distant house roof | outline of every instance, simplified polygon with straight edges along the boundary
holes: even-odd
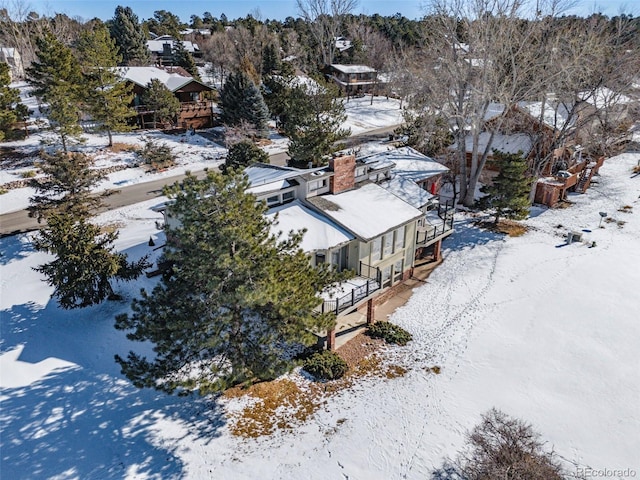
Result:
[[[352,42],[344,37],[335,37],[334,40],[334,47],[341,52],[345,51],[353,47]]]
[[[272,208],[267,213],[267,217],[273,220],[278,215],[278,223],[271,226],[271,232],[285,238],[290,231],[296,231],[306,228],[300,247],[306,252],[329,249],[353,240],[354,236],[345,229],[341,227],[325,216],[305,206],[297,199],[290,203]]]
[[[343,73],[351,74],[364,73],[374,73],[377,71],[369,66],[361,65],[354,65],[334,64],[330,64],[333,69]]]
[[[345,228],[364,241],[370,240],[422,216],[422,212],[376,184],[365,184],[359,188],[334,195],[326,195],[308,198],[307,201],[329,218]]]
[[[593,92],[589,91],[582,92],[578,94],[579,98],[589,103],[599,109],[616,105],[626,105],[632,102],[631,98],[621,93],[612,90],[606,87],[601,87]]]
[[[491,144],[491,149],[503,152],[503,153],[512,154],[522,152],[525,157],[529,154],[533,146],[531,138],[528,134],[518,133],[508,135],[504,134],[496,133]],[[491,135],[489,132],[483,132],[479,134],[478,148],[480,152],[484,152]],[[465,137],[465,149],[467,153],[471,153],[473,148],[473,137],[469,135]]]
[[[544,109],[543,106],[543,102],[535,101],[518,102],[518,108],[532,116],[534,119],[538,119],[542,118],[542,122],[551,128],[560,130],[570,125],[573,120],[570,113],[570,107],[566,104],[562,102],[550,101],[544,102]]]
[[[199,51],[198,45],[190,41],[182,40],[177,40],[170,36],[164,36],[156,37],[155,39],[146,41],[147,47],[152,53],[162,54],[164,50],[164,45],[168,44],[173,48],[173,43],[180,41],[184,46],[185,50],[192,54]]]
[[[190,76],[185,76],[175,72],[171,72],[157,67],[119,67],[119,71],[123,79],[130,81],[144,88],[146,88],[152,79],[157,79],[171,91],[174,92],[178,90],[191,82],[195,82],[210,90],[212,88],[203,84]]]

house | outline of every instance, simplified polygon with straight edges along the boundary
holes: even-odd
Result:
[[[352,270],[354,277],[322,294],[323,301],[318,310],[336,313],[337,325],[329,332],[315,332],[319,343],[330,349],[336,348],[336,336],[364,327],[374,319],[375,308],[396,292],[403,281],[411,277],[414,268],[425,260],[424,250],[429,249],[431,262],[440,260],[441,241],[453,232],[453,219],[449,205],[441,206],[436,195],[423,187],[437,183],[425,183],[443,173],[447,168],[411,149],[399,150],[359,160],[351,153],[336,154],[327,166],[307,170],[258,163],[244,169],[250,185],[247,190],[268,206],[267,217],[278,220],[272,227],[273,235],[284,236],[291,231],[306,230],[301,245],[313,265],[328,264],[339,271]],[[165,213],[165,220],[170,224],[176,221]]]
[[[369,66],[361,65],[354,65],[332,64],[326,69],[325,73],[328,78],[337,84],[340,89],[347,95],[355,95],[365,93],[371,93],[374,89],[378,82],[377,71]]]
[[[196,59],[202,58],[202,53],[197,44],[187,40],[178,40],[168,35],[163,35],[154,38],[146,42],[148,50],[150,51],[155,61],[159,65],[173,65],[173,56],[176,42],[181,42],[185,50],[191,54]]]
[[[22,61],[20,54],[16,48],[0,47],[0,62],[8,63],[11,79],[11,81],[16,81],[16,80],[24,78],[24,69]]]
[[[153,128],[153,112],[142,104],[142,96],[152,79],[157,79],[179,99],[181,107],[174,125],[180,128],[205,128],[213,126],[213,103],[204,97],[205,92],[211,92],[212,88],[196,80],[183,69],[179,67],[123,67],[119,70],[124,80],[133,84],[134,104],[137,114],[137,120],[140,128]]]
[[[277,213],[279,223],[273,227],[275,234],[305,228],[302,247],[314,265],[326,263],[339,270],[352,270],[356,276],[323,295],[322,311],[334,311],[337,317],[336,329],[328,332],[317,332],[319,341],[331,349],[335,346],[335,336],[362,327],[373,320],[376,305],[385,301],[403,281],[410,277],[415,266],[425,262],[440,260],[441,241],[453,232],[453,219],[450,206],[440,205],[437,199],[438,181],[447,168],[409,147],[372,155],[359,160],[352,154],[339,154],[330,160],[329,166],[306,170],[260,164],[252,165],[245,170],[250,183],[249,191],[269,206],[269,217]]]

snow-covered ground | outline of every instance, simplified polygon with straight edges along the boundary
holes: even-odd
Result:
[[[527,223],[532,229],[522,237],[506,238],[475,228],[467,217],[458,217],[456,233],[444,243],[444,262],[391,319],[412,332],[415,341],[389,351],[388,360],[409,370],[401,378],[365,378],[333,397],[304,425],[257,439],[233,438],[224,412],[236,408],[238,400],[219,402],[206,398],[178,398],[132,387],[121,375],[112,355],[139,348],[113,329],[113,316],[126,310],[139,288],[153,286],[154,278],[120,287],[125,300],[71,312],[60,310],[50,299],[51,290],[31,268],[47,257],[32,250],[28,234],[0,239],[1,298],[0,405],[0,477],[9,479],[62,478],[219,479],[426,479],[462,446],[465,432],[479,422],[481,414],[494,406],[532,423],[558,454],[582,467],[640,470],[640,366],[638,354],[640,296],[640,176],[632,177],[631,169],[640,159],[640,154],[626,154],[606,161],[597,182],[585,195],[571,196],[576,205],[564,210],[536,209]],[[105,214],[101,219],[123,225],[117,247],[134,257],[155,252],[147,245],[150,236],[161,246],[162,234],[155,229],[154,200]],[[587,243],[565,245],[562,233],[581,230]],[[599,228],[600,212],[613,219]],[[442,368],[439,376],[426,369],[436,365]],[[618,211],[627,204],[632,212]]]
[[[375,96],[372,101],[370,94],[363,97],[351,97],[344,103],[347,116],[347,120],[343,126],[351,129],[351,134],[355,135],[363,133],[367,131],[392,126],[403,124],[403,111],[400,107],[400,100],[381,96]]]

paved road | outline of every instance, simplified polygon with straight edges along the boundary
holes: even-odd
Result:
[[[162,195],[163,187],[184,179],[185,175],[177,175],[121,188],[118,192],[106,197],[104,210],[110,210],[151,199]],[[29,217],[26,210],[0,215],[0,237],[38,229],[39,225],[35,219]],[[359,144],[386,138],[398,126],[392,126],[369,131],[365,133],[353,136],[345,141],[348,147],[353,147]],[[288,158],[286,153],[270,155],[270,164],[284,166]],[[204,171],[192,171],[199,176],[204,176]]]

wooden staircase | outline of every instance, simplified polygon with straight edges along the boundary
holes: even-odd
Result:
[[[583,170],[577,183],[574,190],[578,193],[585,193],[589,186],[592,178],[596,171],[596,162],[588,164]]]

